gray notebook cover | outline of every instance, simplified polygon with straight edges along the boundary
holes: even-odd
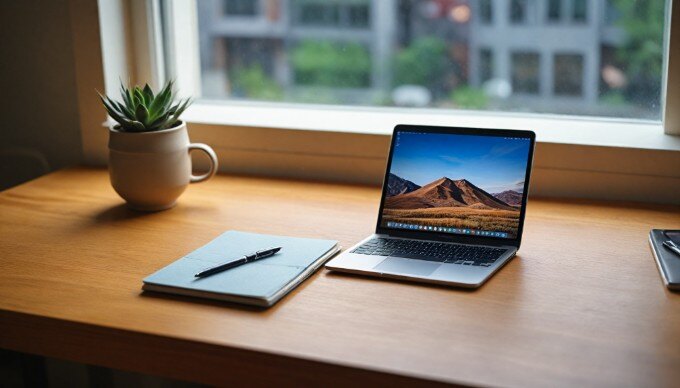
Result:
[[[204,246],[165,267],[144,279],[143,289],[147,290],[202,297],[262,306],[270,306],[310,275],[339,250],[337,241],[267,235],[235,231],[227,231]],[[204,269],[256,251],[281,245],[281,251],[274,256],[253,262],[203,278],[195,278],[194,274]]]
[[[663,241],[667,239],[663,234],[663,230],[653,229],[650,233],[650,244],[660,273],[667,287],[672,290],[680,290],[680,257],[663,246]]]

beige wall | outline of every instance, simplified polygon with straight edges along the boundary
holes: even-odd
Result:
[[[50,171],[80,162],[82,154],[76,83],[76,75],[68,0],[21,0],[23,1],[0,1],[0,113],[0,190]]]

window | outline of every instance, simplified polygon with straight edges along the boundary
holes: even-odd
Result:
[[[336,27],[367,28],[370,23],[370,9],[368,1],[348,2],[327,1],[319,0],[293,0],[293,8],[297,15],[297,24],[303,26]]]
[[[479,17],[481,22],[485,24],[491,23],[493,19],[493,15],[492,0],[480,0],[479,5]]]
[[[480,71],[480,78],[481,82],[485,82],[493,78],[493,50],[486,48],[484,48],[479,51],[480,61],[479,65]]]
[[[257,10],[258,0],[224,0],[224,6],[223,11],[225,16],[257,16]]]
[[[579,96],[582,94],[583,72],[583,56],[576,54],[555,54],[554,59],[553,84],[554,88],[554,94],[562,96]]]
[[[573,21],[578,22],[586,22],[587,18],[587,4],[586,0],[573,0],[573,8],[572,17]]]
[[[195,61],[195,69],[175,76],[194,83],[197,96],[205,100],[250,101],[355,106],[485,110],[661,120],[665,22],[666,2],[662,0],[599,1],[599,9],[616,16],[615,21],[589,14],[592,2],[577,0],[510,0],[505,1],[423,0],[279,0],[248,1],[254,7],[247,10],[234,6],[241,13],[257,12],[268,16],[250,24],[231,23],[221,9],[233,3],[219,0],[195,1],[198,24],[186,28],[197,32],[192,48],[200,47],[200,61],[191,50],[173,54],[182,61]],[[573,52],[584,44],[592,45],[594,50],[584,50],[579,58],[555,56]],[[551,19],[569,31],[556,38],[540,39],[556,32]],[[189,34],[177,32],[186,41]],[[544,22],[536,23],[539,12]],[[606,47],[607,57],[600,55]],[[542,98],[525,98],[532,95]]]
[[[334,26],[338,26],[340,21],[339,8],[337,4],[309,3],[306,2],[299,5],[298,12],[298,24],[303,25]]]
[[[365,28],[369,26],[370,20],[370,12],[368,4],[359,4],[357,5],[350,5],[347,7],[346,24],[351,27]]]
[[[562,4],[562,0],[548,0],[547,18],[549,22],[558,22],[561,20]]]
[[[539,90],[539,77],[540,59],[538,53],[519,52],[511,54],[512,62],[512,87],[514,92],[525,94],[538,94]]]
[[[535,4],[533,0],[510,0],[510,21],[514,24],[527,24],[533,22],[533,13]]]

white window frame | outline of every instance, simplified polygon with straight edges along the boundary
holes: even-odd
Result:
[[[536,131],[539,148],[550,149],[553,155],[561,155],[559,159],[537,152],[535,172],[546,168],[547,176],[561,170],[567,175],[573,173],[591,183],[596,175],[621,192],[608,196],[605,191],[594,195],[586,183],[573,182],[575,188],[567,188],[557,175],[536,184],[538,193],[548,195],[597,197],[679,203],[680,186],[680,107],[680,17],[676,6],[666,15],[672,23],[668,60],[663,67],[669,69],[662,96],[664,107],[662,122],[622,119],[492,112],[336,106],[236,101],[197,100],[182,116],[190,124],[192,140],[208,142],[216,148],[221,159],[232,163],[222,163],[222,171],[305,177],[376,183],[381,179],[388,136],[395,124],[417,124],[493,128],[530,129]],[[99,0],[105,73],[109,92],[116,94],[119,74],[131,75],[130,67],[138,77],[131,77],[132,81],[150,80],[156,87],[162,80],[158,68],[159,56],[166,54],[159,49],[160,34],[158,0]],[[176,70],[176,79],[181,95],[200,95],[200,71],[196,7],[195,0],[163,0],[170,26],[194,26],[181,29],[190,33],[171,35],[167,67]],[[125,27],[130,19],[135,23],[135,39],[128,43],[128,58],[107,58],[107,42],[120,41],[120,29],[104,28],[116,21],[102,20],[113,14],[103,15],[107,8],[120,7],[125,10],[118,25]],[[643,182],[656,186],[636,194],[633,186]],[[339,172],[328,170],[328,166],[338,167],[339,163],[354,167]],[[378,164],[362,172],[360,163]],[[334,147],[320,146],[329,139],[335,139]],[[251,158],[250,165],[234,155]],[[322,159],[328,153],[332,154],[327,165]],[[305,154],[315,164],[312,168],[305,160]],[[180,29],[170,28],[167,32],[171,34]],[[252,163],[252,158],[262,158],[256,162]],[[287,166],[286,160],[296,160]]]

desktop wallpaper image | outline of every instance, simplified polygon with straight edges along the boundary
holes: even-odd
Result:
[[[530,139],[494,137],[490,136],[400,132],[396,136],[391,167],[388,176],[382,218],[382,227],[426,227],[441,228],[471,230],[469,234],[490,235],[484,232],[503,233],[502,237],[513,238],[517,236],[524,183],[530,144]]]

